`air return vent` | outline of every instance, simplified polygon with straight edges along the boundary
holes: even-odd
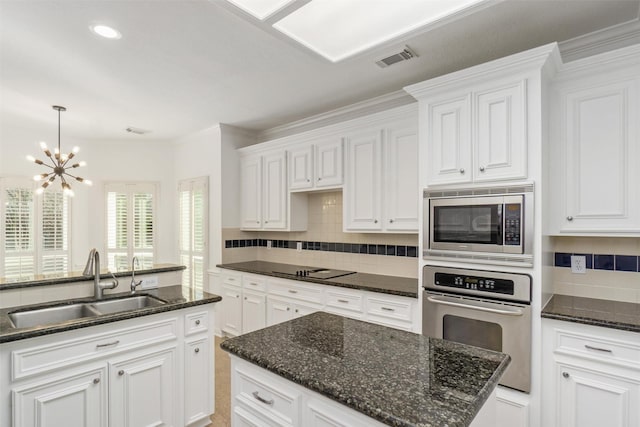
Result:
[[[401,51],[377,61],[376,60],[376,64],[382,68],[385,68],[391,65],[417,57],[417,54],[411,50],[408,46],[405,45],[405,48]]]
[[[152,132],[149,130],[147,130],[139,128],[131,127],[126,128],[126,130],[127,132],[136,134],[141,135],[142,135]]]

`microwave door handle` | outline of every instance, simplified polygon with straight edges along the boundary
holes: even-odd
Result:
[[[442,298],[443,297],[429,296],[428,295],[427,300],[433,303],[457,307],[470,309],[504,315],[517,316],[523,316],[523,310],[515,308],[511,309],[501,309],[491,308],[483,306],[477,305],[468,300],[464,303],[457,302]]]

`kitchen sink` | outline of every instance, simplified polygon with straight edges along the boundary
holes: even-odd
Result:
[[[57,323],[82,318],[99,316],[101,313],[97,311],[87,304],[72,304],[70,305],[65,305],[38,309],[28,310],[10,313],[8,315],[15,328],[20,328]]]
[[[102,314],[108,314],[144,308],[160,306],[166,304],[165,302],[150,296],[135,296],[133,297],[129,297],[117,299],[107,300],[92,303],[91,307]]]
[[[144,308],[161,306],[167,303],[166,302],[147,295],[138,295],[129,297],[109,299],[91,302],[60,305],[49,307],[17,311],[7,314],[10,320],[15,328],[22,328],[48,325],[73,320],[139,309]]]

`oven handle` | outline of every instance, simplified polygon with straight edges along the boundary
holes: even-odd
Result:
[[[515,308],[513,309],[497,309],[473,304],[468,299],[466,303],[455,302],[448,299],[443,299],[447,297],[428,296],[427,300],[433,303],[458,307],[466,308],[498,314],[514,316],[523,316],[523,310]]]

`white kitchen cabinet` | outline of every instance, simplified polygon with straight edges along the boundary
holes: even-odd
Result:
[[[234,336],[242,334],[242,290],[241,286],[236,286],[225,283],[222,284],[222,302],[221,309],[222,313],[221,324],[221,331],[226,334]]]
[[[188,425],[197,421],[208,418],[210,414],[210,402],[214,401],[214,391],[210,379],[214,377],[214,368],[211,355],[212,345],[208,335],[200,338],[187,341],[184,348],[185,378],[185,392],[184,409],[185,413],[184,424]]]
[[[242,298],[242,333],[247,333],[266,327],[266,293],[254,291],[247,289],[243,289]]]
[[[554,88],[552,107],[552,131],[548,169],[551,198],[550,229],[548,234],[567,235],[638,236],[640,232],[640,171],[637,164],[640,157],[640,131],[639,126],[640,106],[640,51],[636,45],[630,49],[622,49],[614,54],[604,54],[583,62],[581,67],[572,67],[570,63],[559,76]]]
[[[125,358],[109,363],[109,415],[110,425],[117,426],[179,425],[177,418],[177,401],[174,396],[177,385],[177,380],[175,366],[176,362],[176,345],[165,349]]]
[[[240,164],[241,174],[241,229],[261,229],[263,225],[262,222],[262,199],[263,195],[262,184],[262,156],[243,157]]]
[[[106,366],[102,365],[94,368],[75,370],[68,372],[61,376],[33,382],[13,390],[13,426],[30,427],[43,426],[94,427],[107,427],[107,383]]]
[[[299,317],[319,311],[323,311],[323,307],[310,303],[306,303],[302,301],[297,301],[292,299],[269,295],[267,298],[267,326],[270,326]]]
[[[547,319],[543,319],[543,377],[542,425],[550,427],[597,427],[605,425],[613,427],[630,427],[640,425],[640,344],[637,338],[637,333]]]
[[[289,191],[309,191],[317,189],[339,188],[343,182],[343,169],[342,165],[343,155],[342,142],[340,138],[336,137],[325,141],[303,144],[299,146],[293,146],[288,149],[288,163]]]

